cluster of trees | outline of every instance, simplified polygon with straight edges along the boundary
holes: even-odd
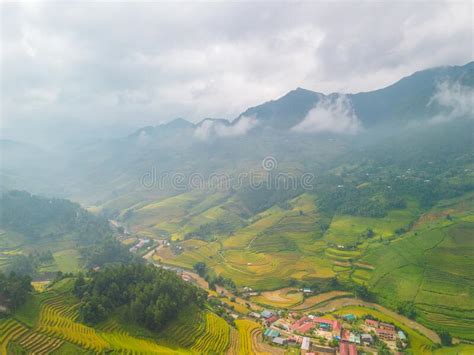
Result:
[[[238,289],[237,288],[233,280],[225,277],[221,275],[216,276],[211,274],[205,262],[198,262],[193,265],[194,270],[202,277],[208,282],[209,289],[216,290],[216,285],[218,285],[228,289],[234,292]]]
[[[415,305],[414,303],[409,301],[405,301],[398,305],[397,309],[398,313],[404,315],[409,318],[411,319],[415,319],[417,314],[416,311]]]
[[[13,272],[8,275],[3,274],[5,273],[0,272],[0,305],[4,306],[12,310],[16,309],[26,301],[27,297],[32,290],[31,281],[31,277],[24,275],[19,275]]]
[[[197,306],[202,308],[207,297],[206,293],[202,290],[181,280],[175,273],[144,264],[133,264],[129,265],[111,266],[97,272],[92,272],[87,278],[81,275],[78,276],[73,289],[74,294],[82,300],[80,311],[83,320],[87,323],[96,323],[104,320],[118,308],[125,309],[126,320],[135,322],[144,326],[151,330],[158,330],[162,328],[188,306]]]
[[[372,188],[358,188],[353,184],[339,184],[336,186],[321,185],[318,189],[318,203],[321,210],[329,214],[337,213],[342,214],[356,215],[368,217],[384,217],[387,212],[387,204],[380,201],[380,199],[375,199],[374,197],[378,191],[376,191]]]
[[[37,196],[24,191],[8,191],[0,195],[0,228],[18,232],[33,240],[46,239],[53,239],[64,236],[66,234],[73,235],[78,242],[87,243],[101,239],[112,234],[111,230],[106,219],[102,217],[96,216],[81,208],[79,204],[64,199],[48,198]]]
[[[109,264],[119,264],[142,263],[145,261],[137,255],[130,253],[128,247],[122,244],[114,238],[107,238],[90,245],[84,246],[79,249],[82,259],[84,262],[85,266],[90,268],[100,266],[100,267]]]

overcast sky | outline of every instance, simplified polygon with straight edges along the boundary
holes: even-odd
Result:
[[[118,2],[82,3],[2,3],[1,48],[2,56],[1,71],[2,137],[37,142],[81,136],[106,137],[123,134],[145,125],[154,125],[180,116],[195,122],[205,117],[234,118],[248,107],[276,98],[297,87],[301,87],[325,93],[366,91],[386,86],[415,71],[435,66],[465,64],[473,59],[473,10],[471,2],[402,2],[398,1],[368,2],[294,2],[196,3],[179,2],[174,4]]]

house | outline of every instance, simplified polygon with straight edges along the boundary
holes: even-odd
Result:
[[[342,318],[347,321],[351,322],[356,320],[356,316],[352,314],[345,314],[347,315],[343,315]]]
[[[265,319],[267,319],[275,315],[276,314],[272,311],[268,310],[265,310],[261,312],[261,316]]]
[[[277,330],[269,328],[267,328],[263,334],[264,337],[275,338],[280,336],[280,332]]]
[[[350,332],[346,329],[342,329],[341,334],[341,340],[345,341],[349,341],[350,337]]]
[[[280,318],[276,315],[275,315],[271,316],[272,317],[266,319],[265,322],[266,325],[269,326],[273,323],[277,321]]]
[[[250,312],[248,315],[248,316],[256,319],[260,319],[261,317],[262,316],[258,313],[254,312]]]
[[[357,350],[356,345],[352,343],[352,344],[345,342],[341,342],[339,345],[339,351],[340,355],[357,355]]]
[[[368,334],[369,333],[365,333],[361,335],[361,341],[363,345],[369,346],[373,344],[373,339],[372,335]]]
[[[291,329],[291,325],[283,319],[279,319],[278,321],[273,324],[273,326],[277,327],[284,330],[289,331]]]
[[[359,344],[361,343],[361,339],[359,335],[351,332],[349,335],[349,342]]]
[[[348,343],[344,342],[340,342],[339,347],[339,351],[340,355],[348,355],[349,353],[349,348]]]
[[[357,355],[357,349],[355,344],[349,344],[349,355]]]
[[[298,328],[294,328],[295,331],[302,333],[306,333],[313,329],[315,326],[314,324],[310,322],[306,322],[299,327]]]
[[[315,317],[314,319],[313,317],[313,322],[318,324],[320,327],[325,329],[332,328],[333,324],[333,321],[328,319],[319,317]]]
[[[403,342],[406,342],[407,340],[406,336],[403,331],[399,330],[397,334],[398,334],[398,338]]]
[[[376,331],[377,336],[381,339],[384,340],[393,341],[395,337],[395,331],[393,330],[386,330],[381,328],[377,328]]]
[[[279,345],[285,345],[287,341],[286,339],[280,337],[277,337],[273,338],[272,342]]]
[[[306,294],[311,294],[312,292],[313,291],[309,288],[303,288],[303,293]]]
[[[370,319],[366,319],[365,322],[366,326],[373,328],[378,328],[379,324],[379,322],[375,320]]]
[[[288,343],[297,344],[303,343],[302,342],[302,337],[297,335],[292,335],[287,338]]]
[[[307,316],[304,316],[298,320],[295,322],[294,322],[292,326],[293,328],[294,329],[299,327],[305,323],[311,321],[311,318]]]
[[[379,324],[379,328],[385,330],[393,331],[395,330],[395,326],[391,324],[380,322]]]
[[[301,346],[301,350],[309,351],[308,350],[310,349],[311,341],[310,343],[310,338],[306,337],[303,337],[302,345]]]
[[[338,321],[334,321],[333,324],[332,333],[333,331],[333,336],[337,339],[339,339],[341,334],[341,331],[342,327],[340,322]]]

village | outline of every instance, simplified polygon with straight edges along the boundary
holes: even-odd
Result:
[[[218,297],[209,296],[219,303],[225,313],[232,319],[246,318],[254,320],[262,325],[262,341],[272,346],[277,350],[295,350],[307,355],[316,354],[338,354],[342,355],[375,354],[380,353],[380,349],[384,349],[388,353],[403,353],[404,349],[408,347],[408,339],[405,333],[392,324],[380,321],[369,315],[358,317],[350,313],[341,315],[331,314],[313,314],[309,312],[296,312],[279,309],[266,309],[245,299],[239,298],[239,301],[244,302],[247,308],[251,310],[245,314],[237,312],[235,308],[229,304],[228,300],[236,301],[236,296],[227,290],[219,288],[217,293]],[[176,272],[184,281],[200,284],[197,274],[179,268],[162,265],[156,265]],[[245,298],[254,291],[246,289]],[[300,291],[308,293],[308,288]]]
[[[251,312],[249,316],[259,321],[265,328],[263,335],[265,341],[275,346],[282,347],[295,347],[300,348],[302,354],[323,353],[344,354],[377,353],[377,348],[382,342],[386,345],[386,349],[392,352],[402,351],[408,344],[408,339],[404,333],[391,324],[382,322],[368,317],[358,318],[352,314],[345,314],[341,316],[328,315],[324,317],[313,314],[304,314],[293,312],[285,312],[266,309],[259,313]]]
[[[219,287],[215,296],[209,296],[230,319],[248,318],[262,324],[262,334],[261,341],[273,347],[277,351],[293,349],[307,355],[316,354],[338,354],[342,355],[377,354],[382,348],[391,353],[403,353],[404,349],[408,347],[408,339],[406,334],[392,324],[380,321],[369,315],[358,317],[352,314],[313,314],[309,312],[288,311],[283,309],[266,309],[259,305],[251,302],[247,299],[259,293],[248,287],[243,288],[242,299],[223,287]],[[154,241],[154,244],[148,239],[139,238],[137,243],[130,248],[131,252],[140,254],[149,261],[156,250],[170,244],[166,240]],[[203,288],[208,283],[195,273],[181,268],[153,262],[155,266],[176,272],[184,281],[193,283]],[[236,300],[237,297],[245,306],[248,312],[238,312],[227,300]],[[300,290],[303,294],[308,295],[312,293],[312,289],[304,288]]]

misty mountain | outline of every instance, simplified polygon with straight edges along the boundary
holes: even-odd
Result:
[[[17,148],[13,150],[4,144],[0,145],[4,159],[2,163],[2,188],[24,188],[32,191],[72,198],[82,202],[95,203],[131,193],[144,193],[139,179],[153,168],[159,173],[208,174],[222,172],[233,174],[251,169],[261,169],[261,161],[267,156],[277,157],[280,168],[286,171],[325,171],[333,166],[333,162],[364,146],[375,149],[385,140],[406,133],[406,129],[416,129],[413,135],[422,141],[428,134],[426,129],[439,120],[448,128],[454,118],[472,118],[472,91],[474,87],[474,61],[463,66],[439,67],[418,72],[380,90],[354,94],[323,94],[299,88],[288,93],[282,97],[245,110],[234,120],[207,118],[196,124],[181,118],[153,127],[144,127],[122,138],[97,142],[64,151],[38,155],[35,151]],[[472,128],[472,119],[461,123],[468,133]],[[169,194],[169,191],[155,191],[154,194]],[[457,140],[454,133],[446,139]],[[427,139],[431,144],[435,144],[432,139]]]
[[[442,108],[435,104],[429,105],[432,99],[441,83],[448,82],[455,83],[472,88],[474,87],[474,61],[462,66],[448,66],[419,71],[383,89],[355,94],[344,94],[350,102],[355,114],[365,127],[370,127],[390,123],[429,118],[437,114]],[[236,121],[244,117],[254,116],[261,124],[279,129],[288,129],[295,126],[303,120],[311,109],[324,99],[332,101],[344,93],[334,93],[326,95],[301,88],[297,88],[278,99],[248,109],[239,116]]]

